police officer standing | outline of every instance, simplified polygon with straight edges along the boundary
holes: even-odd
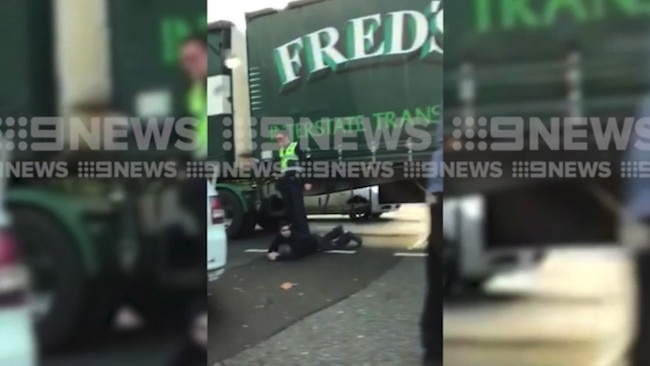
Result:
[[[436,175],[429,181],[427,202],[430,209],[430,230],[428,238],[426,268],[426,276],[427,286],[425,302],[421,322],[422,344],[425,352],[423,366],[435,366],[442,365],[443,346],[442,325],[443,303],[443,263],[442,259],[443,247],[443,237],[442,228],[443,216],[442,203],[443,181],[442,170],[444,142],[442,122],[438,126],[436,139],[438,146],[432,157],[432,162],[435,168]]]
[[[276,141],[280,147],[279,152],[279,157],[281,173],[281,178],[276,182],[276,187],[282,196],[288,220],[291,222],[293,230],[306,235],[310,233],[309,225],[304,205],[303,188],[307,191],[311,189],[311,185],[304,176],[304,170],[300,163],[306,161],[306,157],[304,153],[297,142],[291,141],[288,131],[282,131],[276,133]]]
[[[187,110],[197,122],[195,126],[195,137],[197,144],[197,148],[194,152],[194,160],[201,160],[206,159],[207,155],[207,128],[208,124],[207,107],[207,96],[206,89],[208,69],[207,43],[205,36],[194,36],[186,40],[181,47],[181,65],[184,71],[191,83],[187,96]],[[199,219],[206,214],[205,208],[206,200],[206,184],[204,178],[200,177],[199,178],[189,179],[184,187],[182,194],[184,204],[191,208],[193,213],[199,215]],[[205,219],[199,222],[206,223]]]

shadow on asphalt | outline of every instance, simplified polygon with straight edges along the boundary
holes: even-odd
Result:
[[[132,331],[119,331],[111,332],[93,342],[74,346],[67,350],[53,354],[43,355],[40,365],[45,366],[75,366],[79,365],[112,366],[117,364],[126,366],[133,365],[148,365],[159,364],[163,360],[168,360],[180,340],[180,332],[155,330],[151,328],[144,328]]]

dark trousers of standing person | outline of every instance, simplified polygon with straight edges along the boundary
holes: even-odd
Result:
[[[637,254],[635,258],[635,276],[637,292],[637,311],[638,317],[636,338],[633,345],[631,355],[631,366],[645,366],[650,365],[650,251],[646,250]]]
[[[152,252],[144,256],[148,259],[151,254],[154,258],[154,271],[162,278],[174,275],[169,270],[170,266],[179,267],[196,266],[205,261],[206,254],[207,210],[207,191],[206,180],[202,178],[191,178],[180,182],[178,189],[179,199],[179,205],[191,215],[197,226],[196,232],[188,232],[186,226],[181,223],[175,223],[163,229],[160,233],[160,242],[164,245],[153,246],[147,250]],[[202,284],[197,284],[198,288]]]
[[[188,178],[183,184],[181,190],[181,205],[188,209],[194,217],[198,220],[197,222],[200,228],[204,229],[198,232],[205,232],[205,226],[207,223],[207,207],[206,209],[207,201],[207,183],[205,178]]]
[[[169,243],[167,260],[180,261],[192,265],[205,261],[206,252],[207,212],[207,190],[206,179],[202,178],[191,178],[181,182],[179,196],[180,206],[188,212],[197,225],[197,231],[193,233],[188,233],[182,225],[175,225],[167,229],[163,236]]]
[[[436,203],[430,205],[430,231],[428,239],[426,263],[426,279],[427,285],[425,303],[421,320],[422,345],[425,353],[423,363],[425,366],[442,365],[443,340],[442,331],[443,295],[442,283],[443,281],[443,263],[442,259],[443,247],[442,221],[443,217],[442,212],[442,195],[437,195]]]
[[[292,230],[299,232],[306,235],[310,233],[309,225],[304,205],[303,188],[303,183],[301,178],[293,172],[287,172],[284,176],[279,179],[276,186],[282,195],[282,197],[288,220],[292,225]]]
[[[208,306],[204,298],[198,298],[189,309],[187,316],[185,319],[185,324],[189,325],[189,329],[183,333],[178,346],[171,358],[167,366],[204,366],[208,364],[208,356],[207,349],[192,338],[194,329],[191,329],[196,326],[195,319],[207,310]]]

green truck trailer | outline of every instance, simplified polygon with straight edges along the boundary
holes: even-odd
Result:
[[[176,185],[173,181],[100,180],[72,178],[73,170],[49,179],[41,178],[11,177],[5,203],[11,210],[14,229],[32,273],[37,333],[40,345],[47,350],[59,350],[75,339],[83,340],[105,328],[120,305],[127,298],[151,320],[183,305],[171,304],[182,297],[161,296],[167,290],[205,295],[205,262],[195,262],[192,269],[169,266],[162,255],[166,252],[160,232],[145,230],[141,224],[149,220],[138,205],[144,200],[157,201],[158,188]],[[167,93],[176,105],[165,106],[169,116],[185,115],[183,82],[176,63],[178,45],[191,33],[205,29],[205,3],[197,0],[180,3],[157,1],[107,1],[108,18],[111,37],[110,52],[112,56],[112,101],[104,101],[111,111],[136,116],[138,95],[152,91]],[[11,138],[8,117],[56,116],[59,93],[55,57],[57,45],[53,38],[56,13],[51,1],[10,1],[0,2],[0,41],[7,56],[0,61],[0,116],[4,138]],[[172,151],[161,154],[135,150],[127,153],[97,151],[82,157],[67,156],[72,167],[75,160],[163,160],[182,155]],[[65,162],[62,154],[19,149],[11,152],[13,161]],[[163,320],[181,318],[177,312]],[[13,136],[19,136],[14,125]],[[3,165],[3,180],[7,171]]]
[[[448,148],[444,156],[448,162],[500,163],[501,174],[469,177],[450,177],[446,179],[445,232],[451,251],[448,277],[478,283],[504,267],[508,268],[519,258],[540,258],[535,251],[549,246],[584,245],[615,242],[623,210],[624,180],[619,169],[624,150],[615,140],[625,141],[631,130],[624,127],[627,119],[637,117],[639,105],[650,90],[650,2],[642,0],[557,0],[535,1],[503,0],[457,0],[447,2],[444,96],[446,140],[478,145],[500,141],[492,133],[478,132],[478,120],[485,117],[489,125],[492,117],[522,117],[523,145],[516,151],[476,150]],[[560,132],[544,139],[537,146],[527,133],[542,125]],[[476,123],[458,134],[454,118],[473,118]],[[516,162],[532,164],[525,174],[513,170]],[[597,131],[622,131],[621,138],[609,138]],[[588,144],[584,147],[565,148],[567,139]],[[533,255],[522,256],[525,248],[533,250]],[[563,129],[575,122],[575,130]],[[588,123],[582,123],[584,117],[589,117]]]
[[[213,99],[209,104],[220,107],[210,111],[210,160],[235,163],[244,153],[255,157],[259,164],[273,157],[278,150],[273,141],[277,129],[288,129],[307,153],[315,171],[317,166],[325,167],[321,174],[315,173],[314,188],[309,194],[323,194],[379,184],[380,201],[393,203],[424,202],[424,179],[409,177],[406,166],[429,160],[436,145],[435,133],[442,116],[442,9],[440,1],[422,0],[403,2],[384,0],[361,1],[328,0],[324,1],[297,1],[280,11],[267,9],[248,14],[245,32],[231,24],[214,22],[210,28],[211,70],[208,87]],[[222,174],[219,182],[220,196],[227,204],[232,219],[229,230],[231,237],[250,232],[256,223],[267,226],[282,214],[281,200],[263,171],[258,170],[252,179],[244,174]],[[244,63],[233,69],[226,67],[227,57],[238,57]]]

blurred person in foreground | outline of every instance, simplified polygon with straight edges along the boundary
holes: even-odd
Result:
[[[631,249],[634,254],[636,298],[637,327],[634,342],[631,348],[629,362],[630,366],[645,366],[650,365],[650,178],[633,178],[623,182],[627,190],[625,220],[626,229],[631,228],[632,235],[636,233],[636,228],[640,228],[640,236],[624,237],[624,245]],[[650,54],[645,58],[646,70],[646,89],[649,93],[641,101],[637,115],[637,122],[643,125],[647,129],[650,125]],[[641,163],[650,162],[650,152],[635,145],[633,140],[624,158],[626,162],[635,161]],[[646,40],[646,49],[650,51],[650,36]],[[642,141],[647,145],[649,141]]]
[[[426,265],[426,276],[427,286],[425,302],[421,320],[422,345],[424,350],[423,366],[442,366],[443,345],[442,330],[443,295],[442,283],[443,271],[442,261],[443,245],[442,223],[443,217],[442,205],[443,195],[443,179],[442,172],[444,141],[442,121],[436,130],[437,149],[434,153],[432,159],[437,174],[430,180],[427,192],[427,202],[430,208],[430,230],[428,238]]]
[[[195,129],[195,138],[197,142],[197,149],[194,153],[194,160],[201,160],[206,159],[207,155],[207,126],[208,122],[207,109],[207,99],[206,89],[208,73],[208,49],[206,37],[201,35],[189,37],[182,45],[180,58],[181,62],[181,66],[191,84],[187,97],[187,110],[197,122]],[[184,201],[192,207],[192,212],[198,213],[200,218],[206,214],[205,208],[206,201],[206,186],[205,179],[199,177],[194,179],[189,179],[184,191]]]
[[[180,347],[173,356],[169,366],[206,366],[208,363],[207,351],[208,339],[208,322],[207,305],[202,301],[197,301],[188,314],[188,322],[191,326],[183,336]]]
[[[641,228],[641,236],[625,240],[624,244],[632,250],[634,255],[636,296],[637,325],[635,341],[631,349],[630,366],[645,366],[650,365],[650,230],[650,178],[632,178],[625,182],[627,190],[627,209],[626,226],[634,228]],[[638,148],[631,144],[624,160],[628,162],[633,161],[641,163],[650,161],[650,152]],[[650,121],[640,122],[640,118],[650,118],[650,94],[641,103],[638,122],[648,126]]]
[[[180,65],[191,83],[187,97],[187,110],[197,122],[195,126],[195,138],[198,143],[197,148],[194,152],[194,160],[201,160],[207,157],[207,112],[206,89],[208,70],[208,57],[206,36],[199,35],[188,38],[180,47]],[[174,226],[165,231],[163,239],[167,241],[175,251],[170,254],[171,258],[189,252],[196,252],[200,260],[192,261],[192,265],[205,265],[205,236],[206,230],[204,226],[206,222],[206,179],[202,177],[187,179],[181,188],[181,205],[186,208],[196,221],[196,231],[189,233],[184,226]],[[207,356],[208,326],[206,278],[205,286],[197,286],[203,289],[202,293],[197,294],[198,298],[191,306],[185,322],[190,325],[183,335],[178,349],[170,361],[169,366],[204,366],[208,364]]]
[[[206,36],[197,35],[186,39],[180,48],[180,65],[190,84],[187,96],[187,112],[197,121],[195,127],[195,141],[197,141],[197,148],[193,153],[193,160],[201,160],[207,157],[207,112],[206,89],[208,70],[208,57]],[[206,198],[206,178],[200,177],[186,179],[180,188],[180,201],[182,206],[187,209],[196,223],[192,230],[181,224],[168,228],[163,234],[163,238],[170,243],[172,250],[171,257],[186,254],[190,245],[202,245],[205,249]],[[200,262],[204,264],[205,250],[197,250],[196,254],[201,256]]]
[[[282,222],[279,226],[279,231],[271,243],[267,253],[268,259],[274,261],[296,260],[320,252],[335,250],[350,249],[350,242],[355,242],[355,248],[361,247],[362,243],[361,237],[351,232],[347,231],[341,226],[336,227],[321,237],[313,233],[307,234],[298,231],[294,231],[291,224],[287,222]]]

